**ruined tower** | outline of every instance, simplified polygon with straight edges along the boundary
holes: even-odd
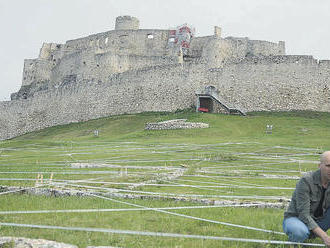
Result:
[[[138,30],[139,28],[139,21],[136,17],[128,16],[119,16],[116,18],[115,29],[116,30]]]

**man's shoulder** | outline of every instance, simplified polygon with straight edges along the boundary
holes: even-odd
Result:
[[[301,179],[302,180],[304,180],[310,182],[317,182],[319,179],[320,175],[320,171],[319,169],[317,170],[308,172],[304,173],[304,174]]]
[[[311,171],[307,172],[303,173],[302,179],[303,178],[312,178],[314,174],[316,171]]]

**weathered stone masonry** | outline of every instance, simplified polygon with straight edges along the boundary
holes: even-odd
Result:
[[[213,36],[191,38],[188,49],[172,42],[170,30],[141,30],[137,28],[138,24],[134,18],[132,23],[128,22],[130,29],[116,30],[90,36],[61,44],[44,44],[38,59],[25,61],[22,87],[20,91],[13,94],[11,101],[0,102],[0,139],[8,139],[29,132],[51,126],[88,120],[111,115],[149,111],[173,111],[190,107],[196,104],[196,93],[211,85],[217,89],[220,97],[233,105],[246,111],[316,110],[330,112],[330,61],[316,61],[312,56],[299,56],[285,55],[284,42],[274,43],[262,41],[252,41],[246,38],[219,37],[220,29],[216,28]]]

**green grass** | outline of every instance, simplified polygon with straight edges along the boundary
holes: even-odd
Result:
[[[86,186],[99,193],[109,191],[123,194],[138,195],[160,194],[160,197],[137,199],[115,199],[148,207],[190,206],[203,204],[201,200],[219,201],[223,200],[277,202],[276,199],[255,199],[250,198],[268,196],[290,199],[293,189],[263,189],[259,187],[281,187],[294,188],[298,178],[305,172],[316,169],[319,155],[323,150],[330,150],[330,114],[315,112],[256,112],[244,117],[215,114],[203,114],[187,110],[174,113],[145,113],[134,115],[124,115],[98,119],[86,122],[53,127],[31,133],[9,140],[0,142],[0,186],[34,186],[38,173],[43,174],[45,180],[49,179],[52,172],[54,182],[51,188],[79,189],[86,191]],[[81,227],[92,227],[125,230],[188,234],[240,238],[287,240],[285,236],[265,233],[190,219],[153,211],[128,211],[122,212],[21,214],[0,214],[0,222]],[[92,245],[127,247],[276,247],[264,244],[242,243],[223,241],[129,235],[109,234],[90,232],[39,229],[1,226],[0,236],[19,236],[48,239],[75,244],[81,247]],[[124,204],[92,197],[50,197],[21,194],[0,195],[0,211],[78,209],[133,208]],[[240,208],[227,208],[186,209],[170,211],[196,217],[261,228],[280,231],[284,209]],[[193,122],[205,122],[211,126],[207,129],[145,131],[144,123],[183,118]],[[71,163],[91,163],[112,165],[112,167],[92,168],[72,168]],[[273,134],[266,134],[266,125],[273,125]],[[186,195],[183,200],[173,199],[177,194]],[[132,187],[128,183],[149,183]],[[93,130],[99,130],[99,137],[94,137]],[[176,173],[182,173],[177,179],[170,176]],[[58,185],[59,181],[66,184]],[[321,242],[317,239],[312,242]]]
[[[160,138],[162,142],[187,143],[215,143],[221,141],[245,141],[256,142],[267,141],[279,145],[283,144],[288,145],[297,145],[305,147],[325,147],[329,145],[326,139],[330,137],[329,132],[326,132],[330,117],[329,113],[307,112],[294,112],[266,113],[262,112],[252,113],[244,117],[227,115],[195,113],[189,111],[178,113],[147,113],[135,115],[124,115],[105,118],[85,122],[53,127],[40,131],[27,134],[2,144],[4,146],[9,143],[14,147],[24,141],[26,143],[43,141],[43,145],[52,146],[57,146],[57,141],[61,141],[63,149],[74,146],[71,142],[82,142],[121,141],[143,141],[143,143],[151,143]],[[143,129],[146,122],[162,121],[172,119],[181,119],[184,118],[196,122],[206,122],[210,124],[210,129],[147,131]],[[273,124],[273,135],[265,135],[265,129],[267,124]],[[100,137],[93,137],[93,131],[97,129],[100,133]],[[300,142],[308,139],[308,144]]]

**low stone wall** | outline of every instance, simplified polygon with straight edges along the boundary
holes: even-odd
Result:
[[[67,197],[71,196],[82,197],[90,196],[89,192],[86,190],[82,191],[84,190],[65,189],[45,188],[30,187],[24,188],[25,187],[7,186],[1,186],[0,184],[0,192],[5,192],[14,191],[11,193],[25,194],[41,196],[54,197]],[[53,186],[55,185],[54,183]]]
[[[241,200],[237,199],[233,200],[218,200],[179,195],[178,196],[166,195],[152,195],[124,193],[120,193],[118,189],[112,189],[108,191],[110,192],[99,194],[101,193],[91,190],[92,191],[82,190],[72,190],[52,189],[26,188],[14,187],[0,186],[0,192],[13,191],[21,190],[16,193],[24,194],[37,195],[41,195],[49,197],[68,197],[73,196],[86,197],[90,197],[93,195],[99,195],[112,198],[134,199],[163,200],[170,200],[203,204],[208,205],[219,205],[223,206],[230,205],[245,207],[268,208],[278,208],[285,209],[289,206],[290,199],[283,197],[273,202],[251,201]],[[162,180],[166,179],[171,180],[182,175],[182,170],[172,175],[162,175],[160,176]],[[156,183],[158,180],[149,180],[151,181],[146,181],[141,184],[137,184],[137,187],[142,186],[147,183]],[[134,186],[130,188],[131,190],[136,188],[134,184]],[[1,248],[1,241],[0,246]]]
[[[300,57],[290,57],[291,60],[295,59],[296,63],[282,62],[276,63],[271,60],[258,61],[258,63],[246,62],[227,65],[223,68],[208,69],[202,64],[180,64],[147,68],[113,75],[105,82],[91,80],[68,82],[51,86],[51,83],[40,91],[33,92],[33,96],[23,99],[4,102],[0,102],[0,140],[9,139],[30,132],[53,126],[89,120],[112,115],[138,113],[149,111],[172,111],[189,108],[195,105],[197,99],[196,92],[210,85],[220,90],[219,96],[234,107],[238,106],[247,112],[254,111],[277,111],[308,110],[330,112],[330,65],[316,63],[308,57],[304,60]]]
[[[31,239],[19,237],[0,237],[0,247],[21,248],[77,248],[77,246],[69,244],[56,242],[54,241],[47,240],[41,239]],[[120,247],[106,246],[88,246],[85,248],[118,248]]]
[[[183,129],[202,128],[209,128],[209,124],[203,123],[198,123],[186,122],[186,119],[175,119],[177,120],[172,120],[155,123],[147,123],[145,127],[146,130],[158,130],[177,129]]]
[[[69,244],[56,242],[54,241],[47,240],[41,239],[32,239],[17,237],[0,237],[0,247],[24,248],[78,248],[77,246]]]

